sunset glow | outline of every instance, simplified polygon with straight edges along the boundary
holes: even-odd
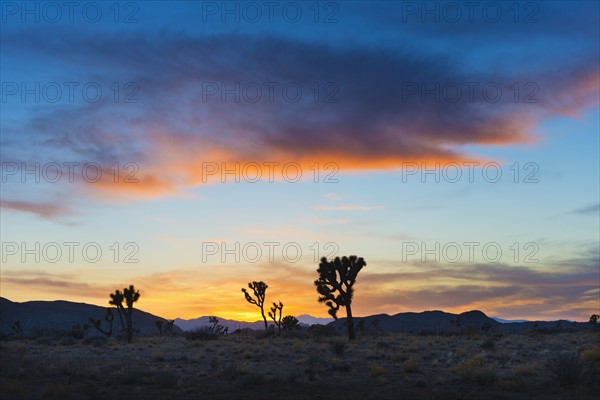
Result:
[[[358,255],[368,262],[356,281],[354,316],[432,310],[458,313],[475,309],[506,319],[585,321],[600,310],[599,31],[598,2],[542,2],[535,23],[517,23],[512,19],[425,23],[417,16],[403,14],[402,2],[340,2],[334,23],[316,23],[307,8],[298,24],[280,18],[224,23],[220,15],[203,14],[202,2],[140,2],[135,23],[115,22],[111,16],[92,24],[84,20],[29,24],[4,9],[1,36],[1,133],[2,189],[0,194],[2,247],[1,296],[16,302],[59,299],[108,306],[108,294],[133,283],[141,292],[137,308],[168,319],[213,316],[249,322],[261,319],[258,309],[245,301],[241,290],[254,280],[268,283],[267,303],[283,301],[286,314],[328,317],[326,306],[318,303],[314,282],[320,257]]]

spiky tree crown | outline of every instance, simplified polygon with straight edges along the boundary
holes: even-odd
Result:
[[[255,300],[246,289],[242,287],[242,292],[244,293],[246,300],[250,303],[262,308],[265,300],[266,292],[268,285],[261,281],[259,282],[254,281],[250,283],[249,282],[248,287],[253,290],[254,295],[256,298]]]
[[[117,306],[117,307],[121,307],[124,300],[124,296],[123,294],[120,290],[116,290],[115,293],[111,293],[110,295],[111,301],[110,299],[109,304]]]
[[[129,288],[125,288],[123,292],[123,296],[125,299],[128,308],[132,308],[133,307],[133,303],[139,300],[140,296],[139,290],[135,291],[134,285],[130,285]]]
[[[340,307],[345,307],[351,304],[354,290],[353,286],[360,271],[366,264],[363,258],[359,258],[355,256],[343,257],[341,259],[337,257],[332,261],[328,261],[326,257],[322,258],[318,268],[319,278],[314,282],[316,286],[319,296],[318,301],[325,304],[330,308],[329,313],[334,319],[337,319],[337,312]]]
[[[268,312],[268,316],[276,322],[276,323],[281,320],[282,314],[282,310],[284,306],[282,302],[280,300],[279,304],[275,303],[274,301],[273,305],[274,306],[270,308],[270,312]],[[279,314],[279,316],[276,315]]]

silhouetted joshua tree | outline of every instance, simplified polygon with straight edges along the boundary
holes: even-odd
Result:
[[[12,330],[14,334],[17,338],[22,339],[23,337],[23,329],[20,320],[15,320],[12,325]]]
[[[278,335],[281,336],[282,324],[282,310],[284,306],[282,302],[279,302],[279,304],[275,303],[273,303],[273,307],[270,308],[270,312],[268,312],[269,317],[273,320],[276,325],[278,329]]]
[[[282,326],[283,330],[291,331],[299,328],[299,322],[297,318],[291,315],[289,315],[282,318]]]
[[[155,323],[156,326],[160,337],[161,335],[162,337],[164,326],[164,321],[158,320],[156,320]]]
[[[211,316],[210,318],[209,316],[209,322],[212,326],[205,330],[211,335],[227,335],[228,331],[228,327],[224,326],[219,323],[219,319],[215,316]]]
[[[128,342],[132,342],[133,332],[132,316],[133,310],[133,304],[139,300],[140,296],[139,291],[135,291],[134,285],[130,285],[129,288],[124,288],[122,293],[117,289],[114,294],[110,294],[111,299],[109,303],[117,306],[122,323],[122,315],[125,315],[127,324],[127,334]],[[123,307],[123,299],[125,301],[127,308]]]
[[[172,335],[173,333],[173,329],[175,320],[166,320],[168,321],[164,324],[163,331],[168,335]]]
[[[114,314],[111,308],[107,307],[106,312],[104,319],[108,324],[108,328],[106,330],[102,329],[102,324],[101,320],[89,317],[89,321],[92,325],[96,329],[101,333],[109,337],[112,335],[113,327]]]
[[[593,314],[590,316],[589,323],[595,326],[600,318],[600,315],[596,314]]]
[[[253,304],[260,308],[262,317],[264,322],[265,331],[268,331],[268,326],[266,317],[264,311],[264,303],[267,289],[268,285],[261,281],[259,282],[254,281],[250,283],[249,282],[248,287],[253,290],[256,300],[248,293],[247,289],[243,288],[241,289],[244,294],[247,301],[251,304]]]
[[[346,308],[349,339],[352,340],[356,338],[351,308],[351,304],[354,292],[353,285],[355,284],[357,275],[366,264],[363,258],[359,258],[356,256],[344,257],[341,258],[337,257],[332,261],[328,261],[326,257],[322,258],[318,268],[319,278],[314,282],[317,290],[320,296],[318,301],[325,304],[330,308],[329,313],[333,318],[337,320],[337,312],[341,306]]]
[[[112,293],[109,295],[111,299],[109,302],[109,304],[116,306],[119,316],[121,324],[122,330],[125,331],[125,324],[123,319],[122,304],[124,300],[124,296],[123,294],[120,290],[116,290],[115,293]]]

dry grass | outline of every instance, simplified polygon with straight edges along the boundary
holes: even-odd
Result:
[[[540,365],[536,363],[537,364],[525,365],[519,365],[512,367],[512,371],[514,375],[520,377],[531,376],[535,374],[540,368]]]
[[[419,364],[416,360],[412,359],[408,359],[402,364],[403,370],[408,373],[414,373],[418,372],[420,368]]]
[[[368,373],[370,377],[374,378],[382,376],[386,374],[387,374],[387,369],[383,366],[380,364],[374,363],[370,363],[368,366]]]
[[[479,354],[461,362],[450,370],[450,371],[459,375],[464,381],[473,382],[483,385],[490,383],[496,380],[496,375],[493,367],[484,365],[484,358]]]
[[[143,338],[130,345],[113,340],[107,342],[79,341],[65,345],[56,342],[14,341],[1,343],[0,372],[0,399],[89,398],[97,399],[111,397],[146,398],[283,398],[296,399],[311,398],[330,392],[349,400],[370,398],[374,392],[382,399],[397,398],[400,392],[407,398],[439,398],[462,399],[501,398],[558,400],[565,393],[561,381],[547,365],[564,351],[582,350],[578,366],[597,366],[599,356],[598,335],[586,333],[529,336],[525,335],[506,335],[495,339],[495,346],[485,349],[481,346],[487,338],[474,339],[468,336],[414,336],[405,334],[381,335],[377,337],[360,337],[350,344],[344,337],[294,338],[261,339],[231,336],[209,341],[192,341],[179,337]],[[591,374],[584,380],[576,380],[583,399],[600,388]]]
[[[590,362],[600,362],[600,345],[596,345],[592,348],[587,350],[582,351],[582,356],[583,360]]]

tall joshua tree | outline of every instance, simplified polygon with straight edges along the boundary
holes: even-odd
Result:
[[[366,264],[363,258],[359,258],[356,256],[343,257],[341,258],[337,257],[332,261],[328,261],[326,257],[322,258],[318,268],[319,278],[314,282],[317,290],[320,296],[318,301],[326,304],[329,308],[329,313],[333,318],[337,320],[337,312],[341,306],[346,308],[349,340],[355,339],[355,332],[351,308],[351,304],[354,290],[353,285],[355,284],[357,275]]]
[[[124,288],[122,293],[117,289],[114,294],[110,294],[111,299],[109,303],[117,307],[122,324],[123,324],[122,316],[125,315],[127,325],[126,329],[127,333],[128,342],[132,342],[133,332],[132,316],[133,310],[133,304],[139,300],[140,296],[139,290],[137,291],[135,290],[134,285],[130,285],[129,288]],[[127,308],[122,305],[124,300]]]
[[[253,304],[260,308],[262,317],[264,322],[265,331],[268,331],[268,326],[266,317],[264,311],[264,303],[266,295],[266,291],[268,287],[268,285],[261,281],[259,282],[254,281],[248,284],[249,289],[252,289],[254,294],[254,299],[250,294],[247,289],[243,288],[241,289],[244,294],[247,301],[251,304]]]
[[[278,335],[281,336],[282,324],[282,315],[283,303],[281,302],[278,304],[274,302],[272,307],[270,308],[270,312],[268,312],[269,317],[273,320],[276,325],[278,329]]]

